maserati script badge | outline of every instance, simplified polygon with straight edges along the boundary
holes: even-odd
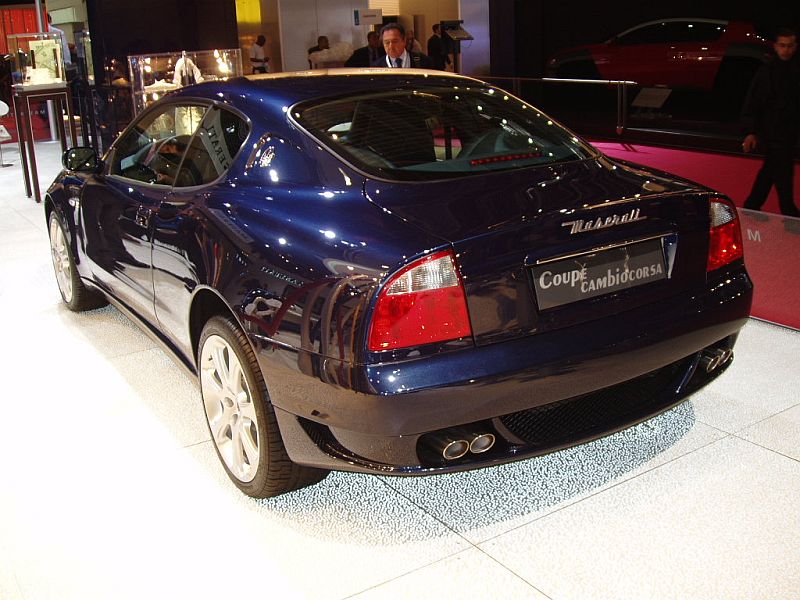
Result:
[[[570,227],[570,235],[578,233],[612,227],[626,223],[644,220],[648,217],[640,215],[640,209],[636,208],[627,213],[621,214],[615,214],[605,217],[599,217],[595,220],[579,220],[569,221],[562,223],[562,227]]]

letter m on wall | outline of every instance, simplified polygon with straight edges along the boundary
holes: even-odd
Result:
[[[747,235],[748,241],[754,241],[760,243],[762,242],[761,237],[760,230],[755,230],[755,231],[748,228],[747,231]]]

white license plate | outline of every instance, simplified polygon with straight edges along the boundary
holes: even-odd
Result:
[[[532,267],[532,271],[537,302],[540,310],[546,309],[658,281],[667,278],[661,240],[658,239],[581,255],[547,263]]]

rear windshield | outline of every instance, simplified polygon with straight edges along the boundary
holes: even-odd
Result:
[[[496,89],[447,87],[418,90],[398,90],[299,105],[292,111],[299,124],[332,150],[363,171],[381,178],[403,180],[438,179],[471,175],[481,172],[514,169],[582,159],[593,155],[593,150],[538,110]]]

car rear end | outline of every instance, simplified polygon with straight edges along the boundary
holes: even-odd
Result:
[[[281,428],[297,444],[286,443],[293,460],[322,467],[402,474],[466,469],[539,454],[605,435],[665,411],[728,367],[736,338],[748,315],[753,287],[744,267],[739,222],[731,201],[707,189],[632,165],[611,162],[533,108],[499,90],[481,86],[424,89],[371,92],[345,102],[316,104],[293,110],[301,125],[350,165],[368,175],[364,197],[403,223],[439,237],[441,244],[398,259],[378,285],[364,313],[355,389],[333,388],[319,381],[320,400],[315,415],[279,413]]]

